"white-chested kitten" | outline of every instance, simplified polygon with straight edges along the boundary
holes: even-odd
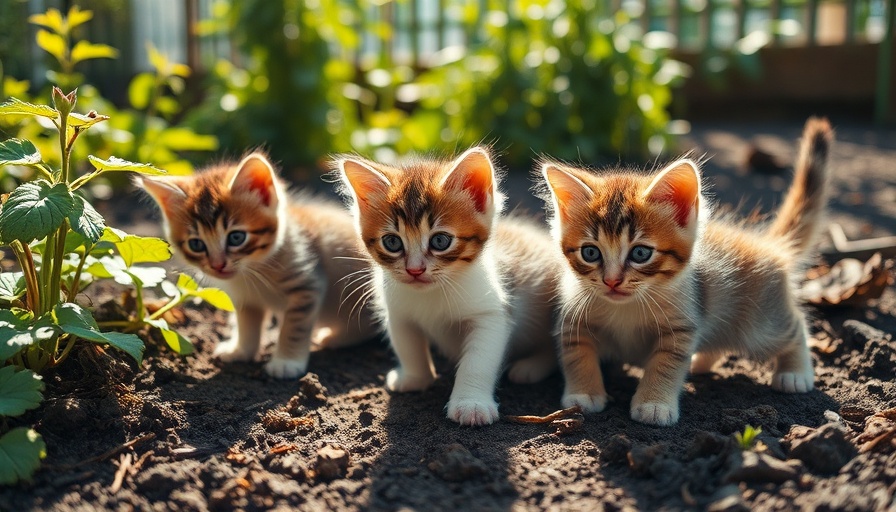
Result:
[[[828,176],[825,165],[833,134],[827,120],[811,119],[807,122],[792,186],[774,220],[765,226],[710,215],[697,164],[687,159],[674,162],[655,175],[625,171],[593,172],[547,161],[541,170],[548,186],[554,233],[568,262],[562,286],[564,313],[561,323],[561,360],[566,380],[563,406],[579,405],[588,412],[602,411],[607,399],[598,359],[609,359],[641,365],[645,370],[629,407],[632,419],[650,424],[671,425],[679,419],[679,396],[690,365],[692,372],[708,372],[719,357],[731,352],[762,360],[773,359],[777,365],[770,384],[783,392],[805,392],[813,389],[814,373],[807,343],[807,326],[793,289],[814,240],[825,207]]]
[[[177,254],[204,274],[212,284],[225,290],[231,297],[236,307],[234,332],[231,339],[218,344],[214,354],[224,361],[249,361],[257,354],[266,318],[272,312],[280,315],[280,335],[274,354],[265,367],[268,374],[278,378],[296,378],[306,372],[312,341],[331,348],[350,345],[371,337],[377,329],[368,308],[340,308],[343,297],[361,294],[362,279],[352,278],[370,270],[370,264],[358,242],[352,217],[339,203],[303,196],[290,196],[265,155],[254,152],[238,163],[219,165],[191,176],[142,179],[141,185],[159,205],[164,216],[165,234]]]
[[[449,418],[465,425],[488,425],[499,418],[494,389],[506,360],[511,362],[508,377],[515,382],[536,382],[551,373],[556,367],[555,345],[551,336],[556,282],[562,264],[545,229],[522,219],[499,219],[503,201],[490,155],[483,148],[473,148],[453,161],[423,160],[398,168],[352,157],[337,160],[347,194],[351,197],[361,239],[375,262],[373,280],[378,304],[400,366],[387,374],[386,387],[394,391],[425,390],[436,377],[429,346],[432,342],[446,357],[457,362],[456,378],[447,409]]]

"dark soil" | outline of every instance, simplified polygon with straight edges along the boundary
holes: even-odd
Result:
[[[141,369],[119,355],[84,346],[57,372],[46,375],[46,401],[25,418],[44,436],[49,450],[43,467],[30,483],[0,490],[0,510],[255,510],[275,508],[311,510],[373,509],[466,510],[538,509],[578,510],[687,509],[736,510],[886,510],[896,506],[896,413],[874,414],[896,408],[896,290],[891,286],[882,297],[861,308],[812,310],[817,389],[807,394],[787,395],[769,389],[770,368],[731,357],[713,375],[690,378],[682,397],[680,423],[667,429],[647,426],[629,420],[628,409],[639,370],[607,366],[605,378],[612,401],[605,412],[586,416],[580,429],[558,436],[550,425],[512,423],[504,420],[485,428],[463,428],[444,417],[453,379],[451,366],[439,360],[440,380],[424,393],[388,394],[382,380],[395,361],[384,339],[351,349],[313,353],[308,375],[298,381],[273,381],[264,374],[260,363],[221,366],[209,358],[214,344],[228,332],[225,314],[205,306],[186,307],[182,331],[196,343],[197,355],[185,359],[151,346]],[[832,163],[836,178],[831,217],[854,239],[896,234],[896,132],[840,126]],[[790,173],[768,165],[760,172],[742,170],[751,142],[785,164],[791,161],[800,123],[778,125],[696,127],[690,143],[711,157],[706,174],[721,202],[747,209],[772,207],[788,184]],[[563,379],[558,374],[537,385],[515,385],[503,380],[497,392],[503,414],[546,414],[558,409]],[[146,211],[105,211],[113,224],[126,222],[139,234],[158,234],[157,224],[145,221]],[[732,435],[749,425],[763,428],[753,451],[742,452]],[[525,198],[527,185],[521,176],[510,181],[511,198]],[[114,296],[107,290],[97,301]]]

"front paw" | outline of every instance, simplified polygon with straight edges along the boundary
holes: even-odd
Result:
[[[452,420],[462,425],[469,426],[480,426],[492,424],[499,418],[498,410],[498,406],[494,399],[452,399],[448,401],[447,410],[447,417]]]
[[[775,373],[772,379],[772,387],[776,390],[787,393],[805,393],[812,390],[814,386],[814,372],[810,371],[805,373],[787,372]]]
[[[223,362],[247,362],[252,360],[255,355],[254,351],[250,351],[244,347],[241,347],[237,338],[229,339],[218,343],[213,352],[213,356]]]
[[[595,413],[603,411],[608,400],[607,394],[599,395],[577,394],[565,394],[562,398],[561,402],[564,408],[568,408],[576,406],[580,407],[584,413]]]
[[[435,380],[435,375],[411,375],[407,374],[399,367],[388,372],[385,383],[387,390],[395,392],[400,392],[421,391],[427,389]]]
[[[669,426],[677,423],[679,416],[679,408],[678,403],[665,403],[653,402],[639,403],[633,400],[631,408],[631,418],[636,421],[647,424],[661,426]]]
[[[305,374],[307,369],[307,359],[291,359],[274,356],[265,366],[265,371],[270,376],[279,379],[292,379],[297,378]]]

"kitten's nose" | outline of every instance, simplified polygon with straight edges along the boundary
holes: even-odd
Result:
[[[219,262],[211,262],[210,265],[212,269],[219,272],[223,271],[226,266],[226,261],[223,261]]]
[[[416,268],[407,268],[406,266],[406,270],[409,275],[416,277],[421,275],[426,271],[426,267]]]
[[[616,288],[618,286],[622,283],[622,279],[621,278],[611,277],[605,277],[604,276],[603,281],[606,285],[612,289]]]

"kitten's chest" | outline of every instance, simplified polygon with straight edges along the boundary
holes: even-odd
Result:
[[[262,306],[266,309],[273,310],[281,310],[285,308],[287,296],[278,286],[278,281],[272,279],[268,276],[240,275],[225,282],[220,282],[219,287],[225,290],[231,297],[237,307],[248,306]]]
[[[644,363],[656,349],[664,333],[669,331],[667,325],[670,321],[662,312],[657,311],[655,316],[637,308],[615,308],[601,312],[602,320],[592,327],[597,332],[594,332],[601,358],[640,365]]]

